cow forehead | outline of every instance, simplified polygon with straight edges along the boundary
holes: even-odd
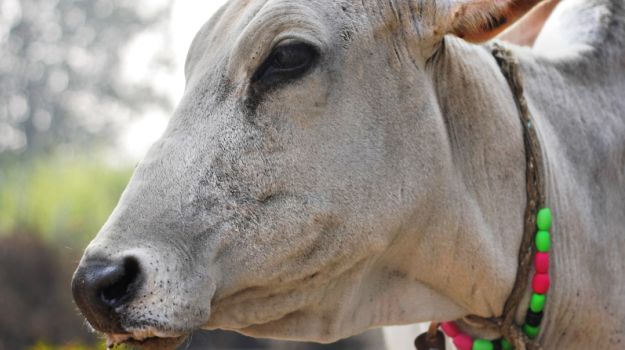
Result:
[[[209,20],[196,36],[189,51],[186,70],[188,79],[196,65],[209,61],[213,62],[222,58],[237,54],[244,55],[251,60],[260,58],[275,42],[290,35],[304,37],[318,43],[329,41],[333,28],[341,19],[336,16],[331,16],[332,8],[337,6],[333,1],[289,0],[231,0],[223,6],[215,16]]]
[[[350,0],[230,0],[199,32],[190,49],[187,64],[187,79],[193,75],[193,68],[199,64],[213,65],[217,62],[233,61],[232,56],[240,55],[234,60],[236,64],[254,65],[264,58],[268,51],[279,41],[290,36],[307,39],[318,45],[322,49],[331,47],[347,38],[351,40],[354,35],[374,46],[378,46],[381,39],[391,39],[386,42],[396,46],[412,46],[423,38],[428,39],[432,32],[436,33],[447,19],[447,9],[451,1],[422,0],[418,1],[398,0],[374,0],[368,1]]]
[[[362,29],[368,26],[370,30],[383,29],[377,27],[383,27],[388,31],[398,30],[401,25],[409,24],[418,25],[422,22],[429,26],[443,20],[441,10],[449,7],[449,1],[422,0],[418,1],[406,0],[373,0],[369,1],[349,0],[230,0],[207,25],[203,30],[204,34],[211,32],[222,37],[227,37],[229,43],[233,44],[233,39],[249,30],[257,30],[268,24],[273,24],[267,29],[272,30],[288,29],[293,27],[305,29],[320,29],[325,26],[335,29],[340,28],[344,25],[357,26]]]
[[[339,2],[332,0],[230,0],[221,13],[220,26],[215,28],[220,32],[230,31],[236,34],[244,33],[248,29],[255,29],[264,25],[272,24],[270,29],[274,30],[292,27],[305,27],[310,25],[321,26],[340,19],[335,10],[339,6]]]

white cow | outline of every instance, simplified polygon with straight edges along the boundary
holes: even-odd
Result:
[[[114,343],[128,342],[155,349],[171,348],[194,329],[226,329],[257,337],[330,342],[375,327],[461,319],[470,314],[486,317],[499,316],[515,282],[526,205],[525,152],[519,115],[510,89],[487,47],[468,43],[486,41],[531,8],[538,1],[427,0],[232,0],[203,27],[192,45],[186,66],[187,90],[165,134],[142,162],[113,214],[86,251],[73,282],[75,300],[93,327]],[[622,349],[625,341],[625,6],[622,0],[563,0],[533,48],[512,48],[521,62],[527,97],[544,152],[548,203],[556,215],[551,272],[553,280],[539,341],[545,349]],[[465,331],[477,336],[497,337],[465,322]],[[517,321],[521,323],[527,306],[528,292]]]

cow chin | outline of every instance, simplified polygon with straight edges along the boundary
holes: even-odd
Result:
[[[155,335],[157,333],[151,332],[137,332],[132,334],[126,334],[122,335],[112,334],[106,335],[107,343],[107,348],[113,348],[118,345],[124,344],[142,350],[173,350],[180,346],[184,342],[188,335],[180,336],[163,337]]]
[[[208,330],[223,329],[237,332],[251,337],[279,339],[297,341],[309,341],[321,343],[331,343],[364,331],[365,327],[356,323],[344,323],[346,314],[350,314],[349,310],[336,305],[329,307],[318,300],[326,296],[327,289],[311,293],[307,296],[302,296],[302,302],[306,299],[313,302],[309,304],[294,305],[289,303],[281,306],[265,300],[258,300],[257,307],[239,306],[234,306],[230,312],[223,314],[219,311],[213,315],[209,324],[204,328]],[[290,296],[280,296],[288,299]]]
[[[330,343],[361,332],[370,326],[369,320],[365,316],[354,322],[350,316],[370,306],[361,304],[361,290],[352,286],[365,277],[371,262],[366,258],[354,263],[321,270],[306,277],[279,284],[245,288],[228,295],[223,295],[213,300],[210,320],[203,328],[209,330],[222,329],[234,331],[249,336],[263,338],[272,338],[299,341],[310,341],[322,343]]]

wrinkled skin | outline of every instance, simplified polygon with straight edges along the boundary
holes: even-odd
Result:
[[[202,28],[190,50],[186,70],[187,90],[165,133],[137,169],[117,208],[85,253],[81,266],[95,259],[120,259],[133,255],[139,262],[144,280],[134,300],[118,309],[123,329],[137,336],[181,337],[197,328],[234,330],[251,336],[329,342],[379,326],[459,319],[466,315],[499,316],[515,280],[525,204],[525,163],[523,141],[514,99],[487,49],[444,34],[453,33],[453,4],[442,1],[339,1],[233,0]],[[528,99],[544,136],[550,176],[560,179],[547,190],[569,240],[587,241],[588,228],[580,222],[581,213],[596,212],[596,197],[576,198],[570,188],[591,188],[588,175],[598,158],[609,175],[594,174],[610,208],[624,207],[625,170],[624,121],[615,91],[624,88],[622,55],[596,49],[603,43],[622,48],[622,41],[598,34],[606,23],[585,22],[559,43],[570,45],[568,51],[536,53],[518,48],[528,86]],[[624,342],[625,304],[616,300],[625,290],[622,257],[603,264],[589,257],[570,261],[565,256],[584,255],[562,239],[554,248],[563,252],[554,265],[554,288],[578,291],[578,298],[561,291],[545,323],[544,342],[546,348],[580,349],[616,340]],[[590,104],[568,112],[548,102],[568,90],[579,100],[588,99],[584,85],[605,81],[602,97],[610,106],[601,118],[620,139],[598,132],[582,135],[555,127],[561,119],[590,114]],[[289,41],[308,43],[318,51],[313,65],[299,78],[258,83],[253,79],[276,45]],[[580,336],[591,320],[606,317],[591,300],[598,293],[576,276],[599,273],[617,286],[600,298],[610,307],[612,324],[594,337]],[[618,256],[625,248],[622,217],[599,212],[607,244],[590,239],[607,256]],[[601,11],[610,1],[568,1],[559,20],[568,26],[548,23],[543,43],[550,33],[561,33],[579,18],[573,15],[579,8]],[[622,6],[613,5],[611,31],[622,31]],[[565,151],[572,148],[570,133],[591,145],[574,156]],[[567,320],[566,309],[576,308],[576,326],[550,320]],[[147,349],[172,346],[157,341]]]

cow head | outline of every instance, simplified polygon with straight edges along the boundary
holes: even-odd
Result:
[[[470,284],[470,264],[459,264],[465,254],[443,259],[462,230],[463,185],[454,166],[446,127],[434,86],[435,58],[443,46],[444,35],[451,33],[473,40],[484,40],[516,16],[525,10],[511,1],[427,1],[233,0],[203,27],[191,47],[186,68],[187,90],[165,133],[141,163],[111,217],[87,249],[73,280],[75,301],[95,329],[106,334],[113,343],[139,341],[144,347],[167,348],[197,328],[234,330],[248,335],[327,342],[348,336],[371,327],[436,319],[455,319],[474,311],[489,314],[492,300],[470,306],[463,292],[450,287]],[[515,268],[500,275],[500,284],[512,286]],[[491,297],[497,302],[506,297],[503,293]]]

